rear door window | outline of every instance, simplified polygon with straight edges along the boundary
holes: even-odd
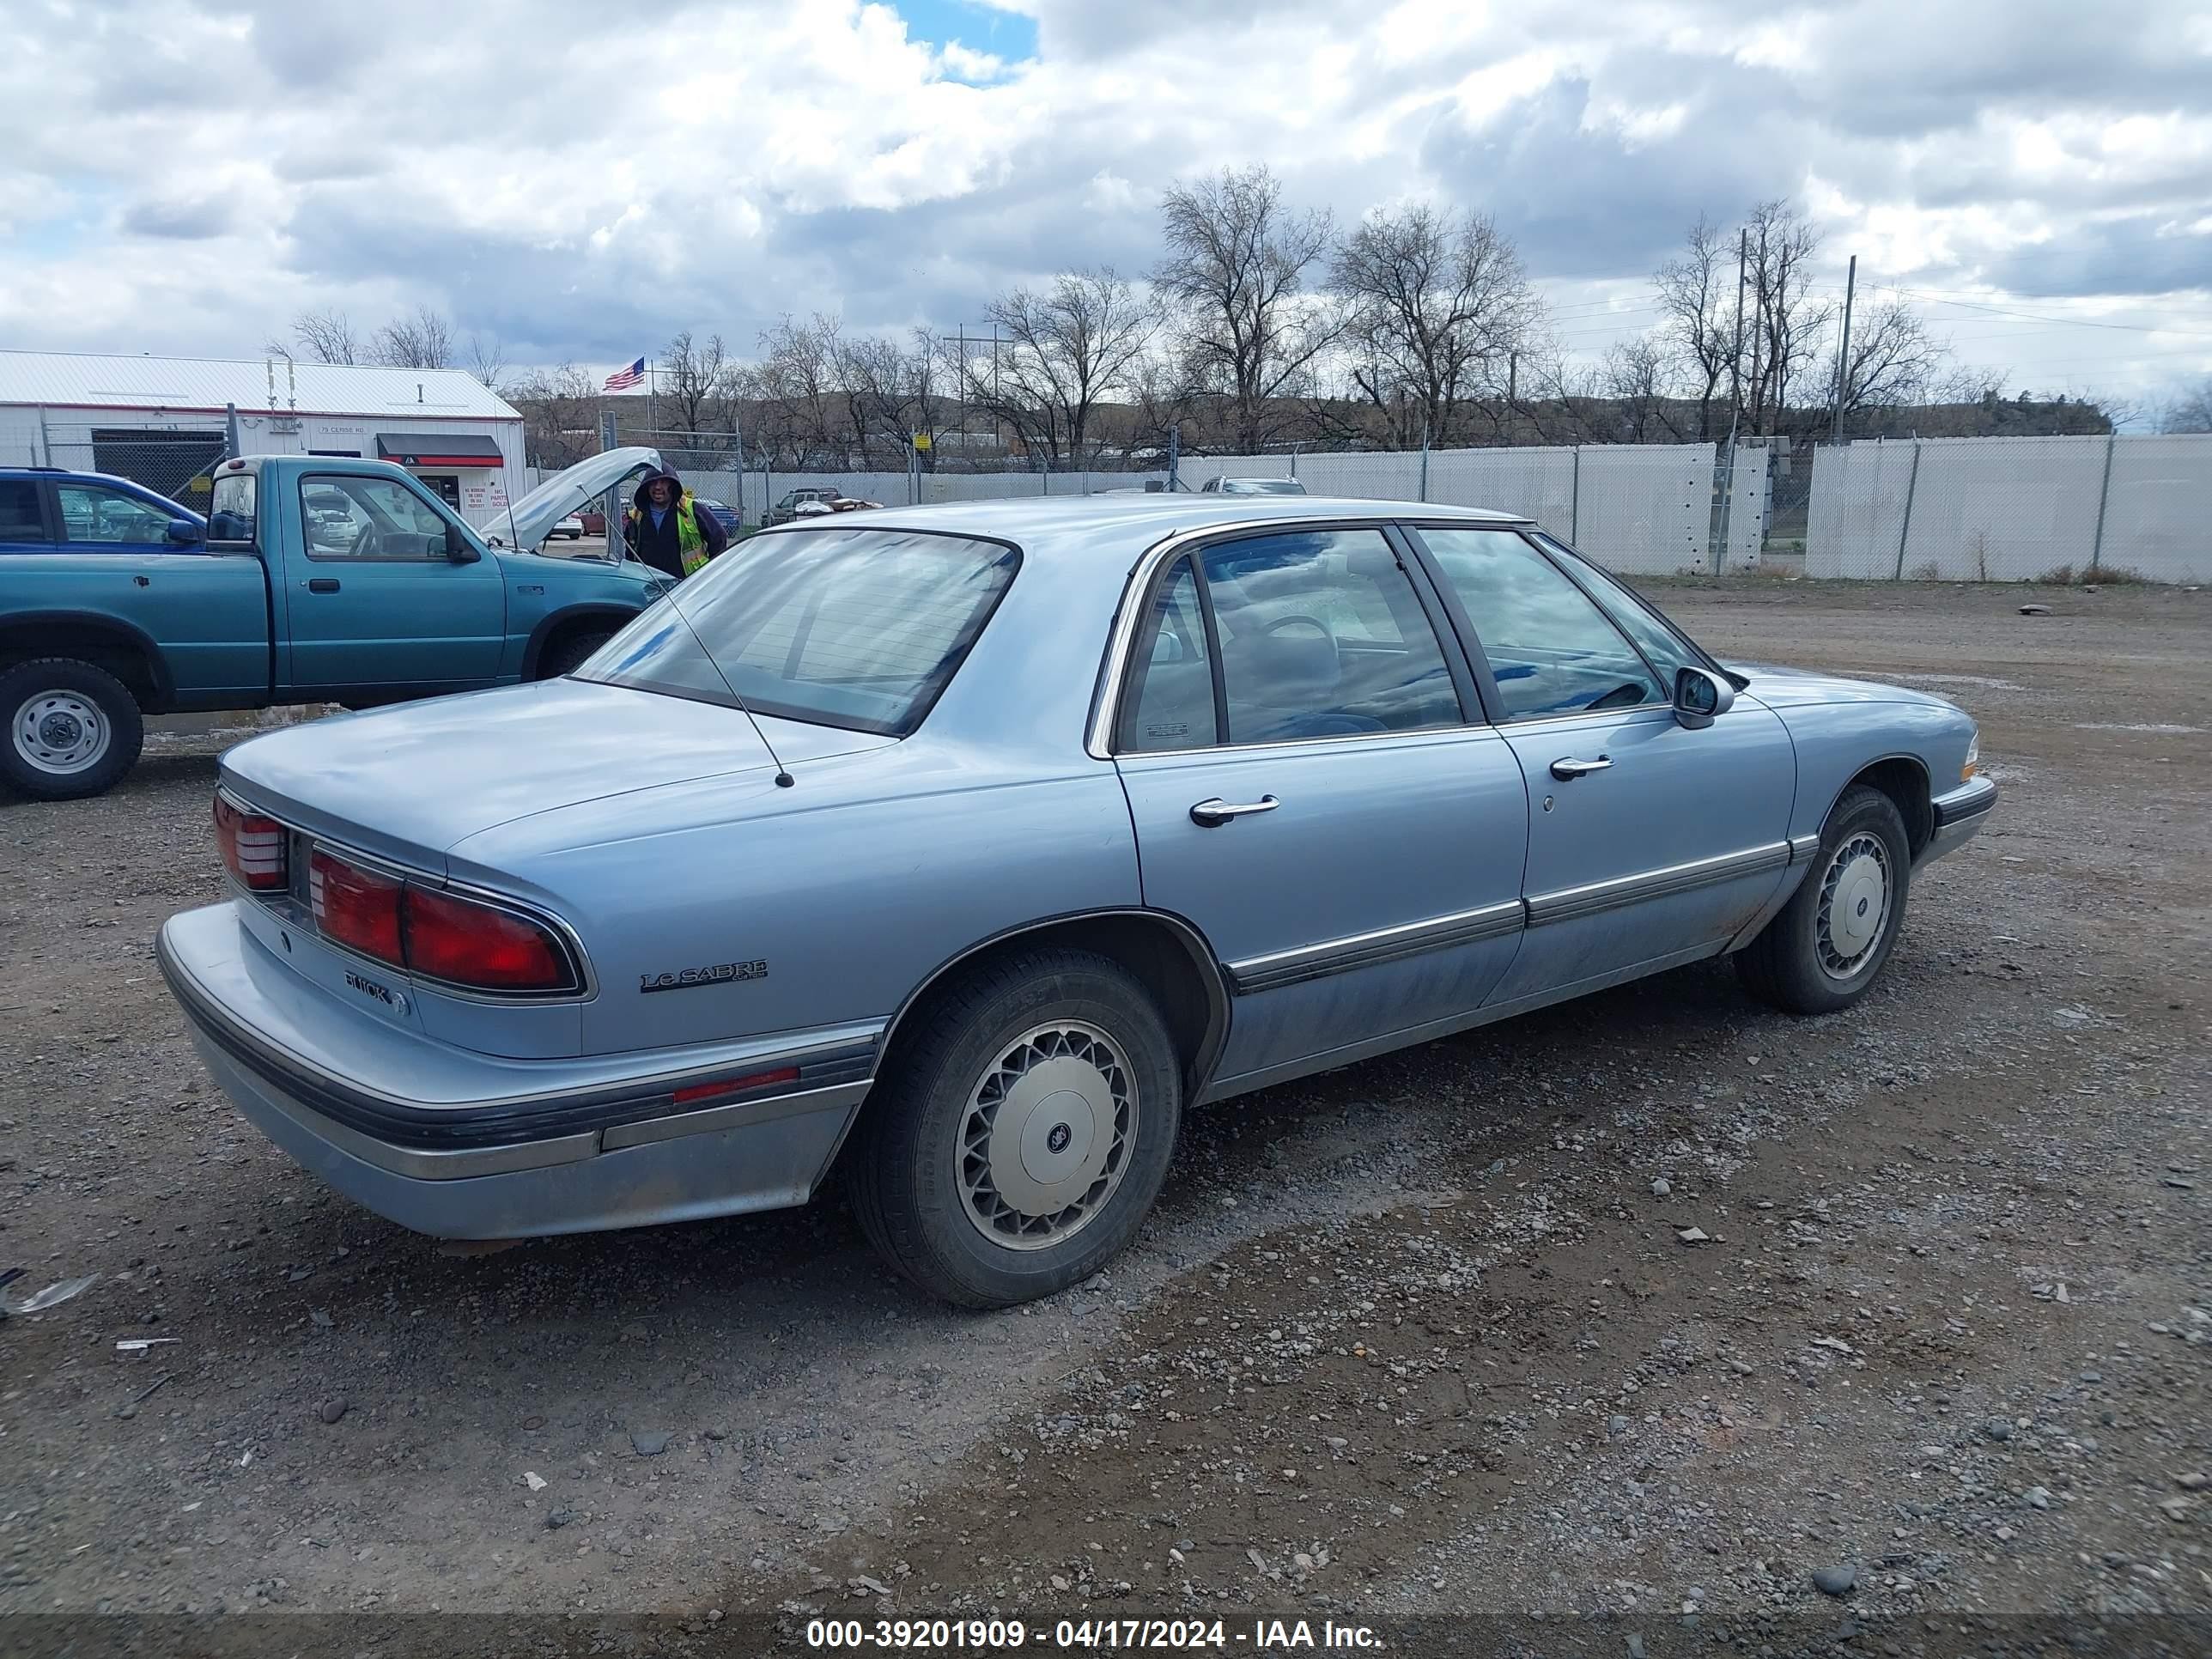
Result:
[[[34,481],[0,479],[0,544],[46,544],[47,539],[40,503],[38,485]]]

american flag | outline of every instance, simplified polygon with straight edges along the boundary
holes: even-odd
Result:
[[[606,379],[603,390],[610,392],[625,391],[633,387],[643,380],[646,368],[644,357],[641,357],[631,365],[618,371]]]

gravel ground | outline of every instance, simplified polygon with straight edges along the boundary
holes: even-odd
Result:
[[[158,922],[219,890],[205,812],[222,730],[162,732],[126,784],[100,801],[0,806],[0,1265],[99,1282],[60,1308],[0,1323],[0,1613],[652,1613],[670,1641],[838,1617],[1193,1615],[1383,1620],[1485,1613],[1578,1620],[1617,1655],[1699,1627],[1792,1652],[1802,1633],[1942,1614],[2181,1621],[2212,1614],[2212,1230],[2206,1227],[2212,593],[1754,582],[1663,584],[1662,603],[1720,653],[1870,674],[1938,691],[1972,710],[2006,798],[1981,837],[1923,874],[1885,981],[1847,1015],[1798,1022],[1752,1006],[1711,963],[1191,1115],[1165,1198],[1139,1245],[1107,1274],[1046,1304],[981,1317],[924,1305],[877,1267],[834,1194],[805,1212],[451,1255],[322,1190],[239,1119],[200,1071],[149,955]]]

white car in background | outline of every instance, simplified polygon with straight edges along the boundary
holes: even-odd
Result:
[[[1274,477],[1218,477],[1206,481],[1199,493],[1214,493],[1241,495],[1304,495],[1307,494],[1304,485],[1295,478]]]
[[[586,532],[580,516],[573,514],[559,519],[550,535],[555,538],[565,538],[571,540],[580,540]]]

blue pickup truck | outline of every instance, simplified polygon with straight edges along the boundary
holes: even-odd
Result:
[[[0,470],[0,781],[40,799],[78,799],[110,788],[138,757],[144,714],[326,702],[362,707],[564,674],[672,584],[629,558],[561,558],[538,553],[559,520],[592,497],[660,465],[654,451],[633,447],[592,457],[529,492],[481,537],[408,473],[386,462],[296,455],[234,458],[216,465],[207,520],[124,480],[46,468]]]

